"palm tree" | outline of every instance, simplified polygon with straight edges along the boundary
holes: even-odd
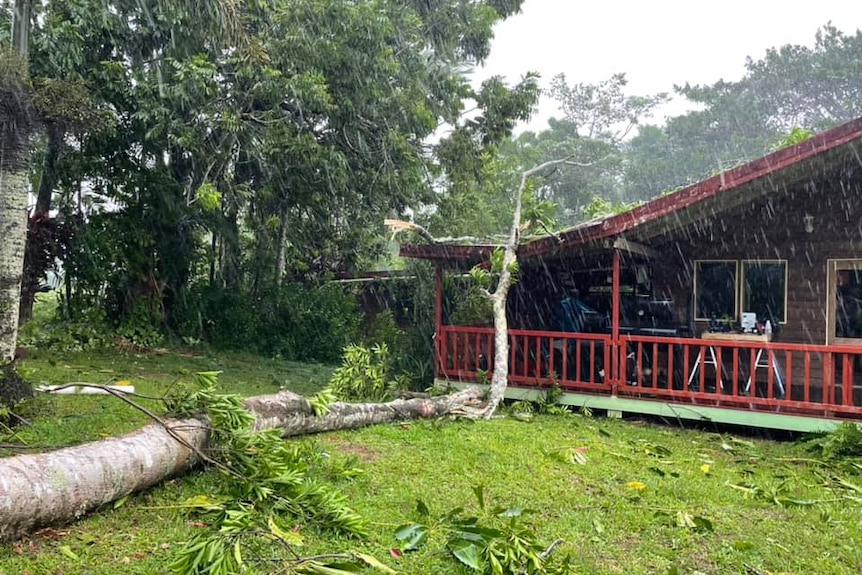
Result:
[[[30,188],[29,175],[29,146],[33,132],[35,113],[30,106],[29,55],[29,39],[31,27],[31,0],[14,0],[12,15],[11,46],[0,45],[0,239],[0,349],[0,366],[11,364],[14,359],[17,339],[19,308],[27,229],[27,205]],[[93,2],[93,10],[148,14],[155,8],[174,10],[190,10],[202,24],[200,29],[184,31],[189,34],[209,38],[217,36],[238,40],[241,34],[238,0],[203,0],[197,3],[184,0],[120,0],[113,5],[103,2]],[[3,386],[0,384],[0,405],[4,402]]]
[[[0,59],[0,148],[0,236],[3,240],[0,244],[0,365],[10,363],[14,358],[17,335],[19,304],[27,226],[26,221],[26,210],[29,187],[29,142],[32,124],[29,102],[27,53],[29,45],[30,0],[16,0],[12,21],[12,45]]]

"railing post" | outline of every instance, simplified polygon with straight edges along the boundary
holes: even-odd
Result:
[[[441,266],[435,266],[435,325],[434,340],[435,348],[434,352],[436,357],[435,363],[437,367],[438,377],[445,378],[444,370],[447,359],[444,355],[447,349],[445,346],[445,335],[443,331],[442,319],[443,315],[443,272]]]
[[[620,349],[619,331],[620,321],[620,280],[621,272],[620,251],[614,248],[613,255],[612,288],[612,341],[611,346],[613,351],[611,355],[613,363],[611,367],[612,377],[611,382],[613,395],[617,395],[617,387],[621,381],[622,371],[621,365],[625,365],[624,351]]]

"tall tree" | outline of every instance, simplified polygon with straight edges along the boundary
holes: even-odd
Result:
[[[688,181],[690,174],[683,165],[673,160],[679,151],[675,149],[669,136],[663,128],[652,125],[644,125],[639,127],[636,135],[624,144],[624,186],[627,200],[644,201],[651,199]]]
[[[509,235],[503,247],[495,252],[491,262],[491,271],[498,274],[492,290],[484,286],[484,294],[491,300],[494,326],[494,364],[488,400],[481,414],[486,418],[491,418],[504,397],[508,385],[509,369],[509,340],[507,308],[509,290],[516,278],[518,267],[517,251],[520,246],[524,199],[530,192],[530,178],[558,165],[570,163],[569,159],[559,159],[549,161],[522,172],[518,187],[514,193],[514,208],[512,214]],[[487,284],[490,275],[482,266],[473,269],[473,276]]]
[[[812,46],[786,45],[769,49],[761,59],[748,58],[745,64],[745,75],[735,82],[721,80],[710,85],[678,85],[676,92],[698,106],[696,110],[669,119],[664,126],[642,126],[638,135],[627,144],[626,183],[638,198],[651,197],[667,189],[686,184],[768,153],[783,136],[795,128],[819,131],[853,119],[862,114],[862,30],[847,35],[828,23],[818,30]]]
[[[195,30],[194,24],[210,32],[214,29],[205,25],[209,22],[217,22],[219,29],[231,23],[232,3],[213,0],[188,6],[172,0],[146,2],[118,2],[111,5],[88,6],[84,1],[67,3],[47,2],[33,5],[30,0],[16,0],[12,8],[10,43],[0,46],[0,161],[0,231],[4,238],[0,252],[0,362],[12,361],[16,343],[26,236],[27,197],[30,189],[29,174],[29,147],[34,117],[31,101],[31,68],[39,69],[38,65],[30,66],[31,26],[35,23],[45,29],[66,26],[60,35],[74,42],[54,47],[54,51],[42,51],[41,56],[54,63],[63,62],[70,68],[80,63],[82,34],[74,25],[99,18],[106,23],[124,23],[127,31],[135,32],[137,42],[146,43],[147,35],[139,19],[141,10],[153,21],[152,13],[176,15],[180,9],[188,17],[184,30]],[[51,189],[49,185],[40,198],[40,207],[49,209]],[[47,158],[57,151],[61,135],[55,132]],[[170,41],[181,44],[186,35],[179,31],[170,35]],[[94,53],[109,59],[113,55],[102,46]],[[49,178],[53,173],[55,156],[49,163]],[[51,115],[47,113],[43,119],[52,127]],[[68,16],[71,21],[53,17],[62,14]],[[175,25],[183,23],[175,19],[170,22]]]
[[[514,205],[511,191],[517,184],[522,168],[519,162],[513,162],[505,152],[511,145],[511,137],[516,121],[528,119],[539,97],[538,77],[530,72],[517,84],[509,89],[498,76],[486,80],[475,95],[479,110],[478,114],[450,121],[451,130],[441,141],[434,151],[441,173],[437,195],[433,197],[434,211],[429,214],[420,214],[419,219],[426,223],[431,232],[440,235],[491,237],[498,234],[507,234]]]
[[[15,5],[12,21],[11,45],[0,45],[0,236],[4,237],[0,245],[0,364],[6,364],[14,359],[17,334],[20,293],[26,236],[26,210],[29,187],[29,144],[32,122],[29,100],[30,96],[27,58],[29,47],[29,1],[19,0]]]
[[[666,100],[667,95],[631,96],[625,94],[626,78],[621,73],[597,84],[569,84],[564,74],[556,76],[551,83],[551,94],[559,104],[563,117],[550,119],[548,129],[537,132],[525,132],[512,140],[506,140],[496,146],[495,154],[485,157],[492,162],[483,169],[473,169],[477,177],[469,176],[462,184],[451,186],[438,202],[438,212],[428,225],[437,234],[462,235],[468,229],[471,235],[488,235],[489,231],[506,235],[513,207],[511,191],[517,185],[521,173],[534,166],[561,158],[570,158],[582,167],[577,170],[552,169],[536,175],[535,199],[556,205],[555,220],[563,226],[573,225],[584,218],[583,210],[596,196],[615,202],[632,200],[623,187],[625,142],[632,129],[650,115],[657,106]],[[497,166],[489,173],[487,166]],[[459,159],[466,156],[458,150]]]
[[[817,29],[813,46],[792,45],[770,48],[762,59],[747,58],[746,74],[741,83],[746,84],[763,104],[767,126],[781,133],[786,133],[795,127],[819,131],[862,116],[862,30],[857,29],[854,34],[846,34],[830,23]]]
[[[499,78],[473,91],[463,72],[488,56],[494,23],[519,10],[521,0],[463,0],[351,2],[344,0],[312,0],[239,3],[227,0],[193,3],[170,0],[47,0],[34,5],[32,68],[36,85],[76,87],[99,122],[81,121],[82,115],[41,114],[45,128],[38,199],[39,209],[55,208],[80,223],[73,251],[63,266],[68,278],[70,309],[101,309],[117,322],[173,323],[177,308],[193,306],[189,286],[198,285],[202,269],[212,287],[238,289],[265,299],[284,278],[312,280],[334,270],[357,268],[380,252],[382,245],[376,225],[382,214],[433,201],[433,181],[451,167],[427,145],[427,138],[443,123],[458,125],[456,131],[482,147],[499,140],[524,113],[524,104],[514,104]],[[474,124],[458,123],[469,99],[477,101],[483,114]],[[535,92],[535,82],[526,82],[522,93]]]
[[[490,302],[494,331],[494,348],[493,371],[488,399],[483,407],[476,409],[465,409],[466,413],[491,419],[504,396],[508,385],[509,367],[509,341],[507,307],[509,291],[517,279],[518,269],[517,252],[522,240],[522,231],[538,224],[546,229],[550,221],[546,204],[535,199],[536,182],[534,178],[555,167],[568,164],[585,167],[567,158],[550,160],[520,173],[516,189],[509,188],[511,196],[511,210],[506,215],[509,225],[509,230],[501,245],[492,252],[490,260],[474,267],[470,273],[474,288]],[[418,235],[431,243],[462,242],[468,238],[437,238],[423,226],[410,222],[389,219],[384,222],[395,232],[409,231]],[[474,242],[483,238],[470,237]]]

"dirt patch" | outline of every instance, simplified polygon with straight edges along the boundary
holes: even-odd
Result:
[[[361,444],[349,443],[344,443],[336,446],[337,449],[342,452],[356,457],[361,461],[367,463],[372,462],[379,458],[379,453]]]

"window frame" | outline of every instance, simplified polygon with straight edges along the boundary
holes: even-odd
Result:
[[[789,269],[788,260],[784,259],[744,259],[740,261],[738,281],[739,281],[738,292],[739,301],[737,306],[740,313],[747,310],[743,309],[745,298],[745,272],[746,264],[753,264],[757,265],[764,264],[780,264],[784,266],[784,273],[783,316],[779,320],[779,324],[783,325],[787,324],[788,309],[789,281]]]
[[[835,333],[837,325],[837,272],[841,269],[852,269],[862,272],[862,259],[854,258],[847,258],[845,259],[827,259],[826,266],[826,279],[827,283],[826,296],[826,344],[852,345],[857,346],[862,345],[862,338],[857,338],[837,337]]]
[[[739,295],[740,289],[739,283],[740,277],[740,265],[739,260],[733,259],[705,259],[701,260],[694,260],[693,295],[694,299],[693,304],[693,313],[695,321],[708,321],[713,318],[700,317],[698,314],[699,310],[699,293],[698,289],[701,263],[711,264],[725,263],[734,265],[734,293],[733,295],[734,309],[733,317],[738,319],[740,299]]]

